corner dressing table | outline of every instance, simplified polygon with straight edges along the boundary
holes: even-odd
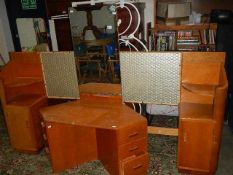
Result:
[[[57,105],[42,109],[41,112],[44,122],[43,124],[46,135],[43,136],[47,141],[47,145],[52,164],[53,171],[58,172],[78,165],[85,162],[97,159],[101,160],[106,170],[112,175],[142,175],[147,173],[148,165],[147,140],[147,120],[135,112],[122,102],[120,94],[120,85],[106,84],[94,84],[85,84],[80,86],[80,100],[69,102],[63,104]],[[103,95],[103,90],[105,91]]]

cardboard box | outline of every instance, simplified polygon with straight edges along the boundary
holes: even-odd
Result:
[[[191,2],[176,3],[172,2],[158,2],[157,5],[157,16],[163,18],[175,18],[188,17],[191,13]]]

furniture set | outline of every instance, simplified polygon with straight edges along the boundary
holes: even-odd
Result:
[[[134,83],[141,76],[132,77],[127,83],[122,85],[122,94],[121,96],[120,85],[102,84],[88,84],[80,85],[80,99],[67,102],[62,104],[46,107],[48,98],[46,96],[43,76],[40,59],[37,53],[12,53],[12,59],[4,68],[0,74],[1,80],[1,99],[7,124],[12,147],[20,151],[35,152],[45,145],[52,164],[53,171],[58,172],[78,165],[91,160],[99,159],[110,174],[114,174],[139,175],[146,174],[148,167],[147,138],[147,133],[154,134],[163,134],[167,135],[178,136],[177,168],[182,172],[194,174],[214,174],[217,168],[218,157],[220,146],[227,82],[224,68],[225,54],[221,52],[189,52],[179,53],[171,52],[170,55],[175,54],[181,58],[177,64],[179,69],[178,84],[174,93],[177,93],[175,97],[175,102],[177,101],[179,109],[179,127],[176,129],[151,127],[147,127],[147,120],[124,104],[127,98],[124,96],[129,92],[125,92],[127,84]],[[147,90],[142,81],[141,86],[134,86],[137,93]],[[158,80],[166,79],[166,76],[170,74],[157,71]],[[169,64],[168,58],[165,62],[158,60],[157,64]],[[132,55],[124,58],[129,62],[133,59]],[[153,59],[167,59],[160,56]],[[121,60],[121,66],[125,66],[125,62]],[[142,56],[147,53],[136,53]],[[158,95],[154,91],[151,95]],[[148,69],[143,71],[146,75]],[[148,53],[153,55],[158,55],[155,53]],[[137,65],[134,66],[137,72]],[[122,72],[123,80],[125,75]],[[160,99],[163,105],[163,99]],[[28,69],[24,69],[26,65]],[[168,88],[164,83],[164,87]]]

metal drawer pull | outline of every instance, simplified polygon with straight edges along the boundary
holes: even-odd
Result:
[[[138,149],[138,146],[136,146],[130,149],[129,150],[130,152],[134,151]]]
[[[48,147],[45,147],[45,151],[46,153],[50,153]]]
[[[144,165],[140,164],[135,166],[134,165],[133,169],[138,169],[142,167]]]
[[[131,134],[130,133],[129,137],[134,137],[138,135],[138,132],[135,132]]]
[[[47,140],[47,137],[44,133],[43,136],[44,140]]]
[[[183,140],[185,144],[187,141],[187,133],[184,133],[183,136]]]
[[[44,122],[41,122],[41,125],[44,129],[45,126]]]

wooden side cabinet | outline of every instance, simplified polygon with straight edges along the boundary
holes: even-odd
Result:
[[[10,55],[10,62],[8,62],[0,72],[0,92],[1,102],[3,109],[6,122],[11,145],[15,149],[23,152],[36,153],[41,149],[43,145],[42,130],[41,132],[39,109],[48,106],[44,83],[42,70],[40,58],[40,54],[35,52],[11,52]]]
[[[190,54],[183,54],[181,89],[180,113],[178,147],[178,162],[177,164],[179,171],[192,174],[202,174],[209,175],[214,174],[217,168],[221,139],[222,128],[224,115],[224,110],[227,87],[227,81],[224,66],[225,53],[221,53],[214,52],[210,53],[198,52]]]
[[[31,95],[23,95],[21,97],[11,101],[10,103],[6,105],[6,115],[5,117],[9,134],[11,146],[15,149],[19,151],[31,153],[36,153],[42,148],[43,144],[42,131],[41,132],[40,122],[39,109],[47,106],[47,99],[45,96]]]
[[[179,147],[178,149],[179,153],[178,155],[179,163],[178,165],[180,169],[188,169],[196,171],[209,172],[210,168],[210,164],[212,156],[213,149],[212,144],[213,146],[214,137],[213,133],[214,125],[213,121],[209,120],[187,119],[181,119],[180,123],[179,138]]]

